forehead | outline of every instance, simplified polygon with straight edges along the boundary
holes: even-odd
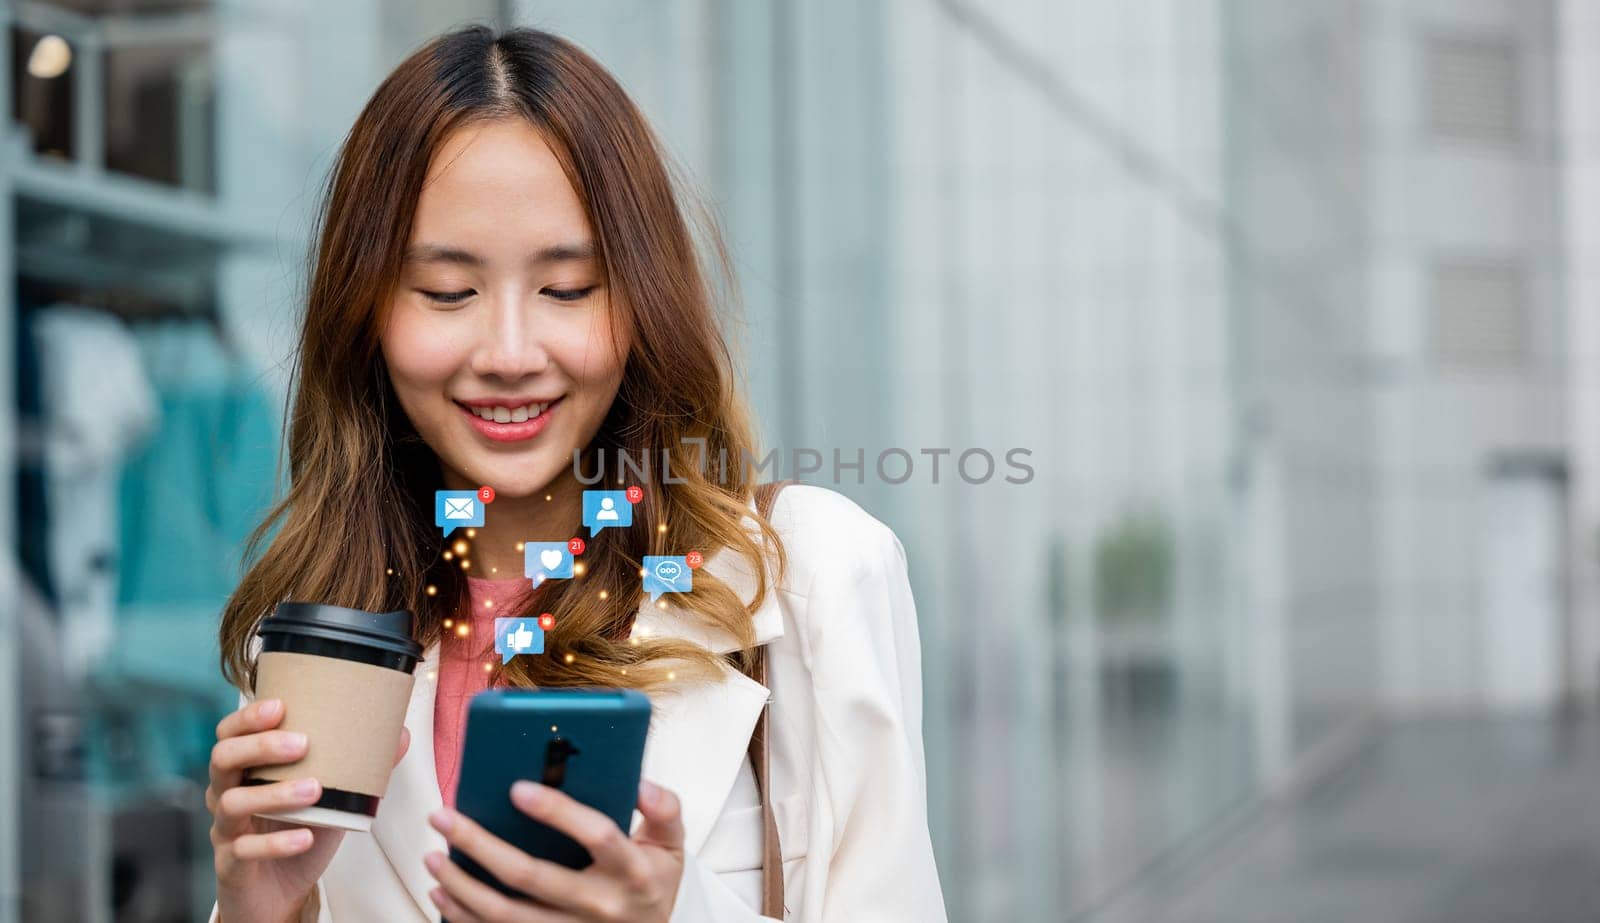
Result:
[[[523,252],[540,244],[588,236],[589,224],[583,205],[556,155],[539,130],[523,119],[507,119],[464,126],[449,134],[431,159],[413,221],[412,242],[426,241],[470,248],[490,255]]]

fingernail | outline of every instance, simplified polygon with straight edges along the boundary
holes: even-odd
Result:
[[[511,789],[512,798],[517,798],[531,806],[537,804],[542,796],[541,786],[528,780],[516,780]]]
[[[284,740],[286,749],[293,751],[297,751],[303,748],[307,745],[307,735],[301,732],[289,732]]]
[[[641,780],[639,793],[641,801],[648,807],[655,807],[660,795],[660,788],[653,783],[647,780]]]
[[[275,699],[268,699],[263,702],[261,706],[261,712],[263,717],[270,719],[275,717],[281,706],[281,700]]]
[[[302,798],[309,797],[315,794],[319,786],[318,780],[311,778],[296,781],[293,785],[292,790],[295,795]]]
[[[429,815],[430,822],[438,830],[442,833],[448,833],[453,825],[453,816],[447,809],[441,809]]]
[[[293,842],[295,846],[302,846],[310,843],[312,839],[312,834],[310,830],[301,829],[294,831]]]
[[[430,873],[437,873],[443,862],[444,858],[442,854],[437,852],[430,852],[425,856],[424,863]]]

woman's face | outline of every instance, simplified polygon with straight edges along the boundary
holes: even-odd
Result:
[[[388,310],[381,346],[397,398],[416,429],[441,460],[446,486],[461,490],[489,484],[500,494],[515,497],[539,493],[570,464],[573,450],[589,444],[619,389],[627,343],[614,338],[614,320],[589,221],[578,196],[540,132],[518,118],[463,127],[447,138],[433,159],[418,202],[402,274]]]

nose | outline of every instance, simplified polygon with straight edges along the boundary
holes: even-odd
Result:
[[[549,356],[529,311],[525,309],[523,300],[516,291],[507,291],[491,298],[484,316],[484,325],[469,364],[472,372],[479,376],[502,379],[513,383],[544,371],[549,365]]]

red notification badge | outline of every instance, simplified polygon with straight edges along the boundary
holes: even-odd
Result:
[[[642,500],[643,492],[641,487],[636,485],[626,488],[625,495],[627,499],[630,503],[638,503]]]
[[[477,493],[480,500],[485,504],[492,503],[496,495],[495,490],[490,486],[485,485],[480,487]]]
[[[685,562],[690,569],[698,569],[703,563],[703,555],[697,551],[691,551],[685,555]]]
[[[586,548],[586,543],[582,538],[574,537],[567,544],[569,553],[575,556],[583,554]]]
[[[547,612],[541,614],[538,618],[538,623],[541,629],[545,631],[549,631],[553,629],[555,622],[553,615]]]

